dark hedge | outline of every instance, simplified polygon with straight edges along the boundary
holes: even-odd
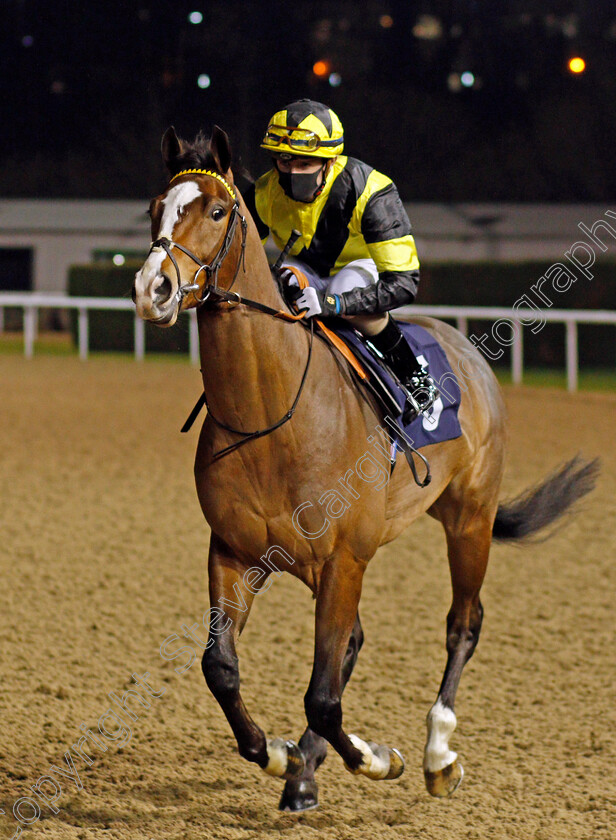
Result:
[[[128,263],[119,267],[105,263],[97,264],[72,266],[69,271],[68,282],[68,293],[72,296],[97,297],[118,297],[130,299],[130,294],[135,274],[141,265]],[[134,312],[89,311],[89,348],[94,351],[134,351]],[[146,323],[146,352],[187,352],[189,344],[188,339],[188,318],[182,315],[173,327],[165,329]],[[77,344],[77,312],[71,314],[71,330],[75,344]]]

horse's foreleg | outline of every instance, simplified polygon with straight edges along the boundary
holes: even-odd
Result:
[[[343,687],[343,664],[358,608],[365,565],[351,556],[342,553],[325,564],[320,578],[316,608],[315,658],[311,680],[305,698],[305,706],[308,723],[311,730],[327,740],[341,756],[350,772],[364,774],[374,779],[397,778],[404,769],[404,761],[398,752],[387,747],[369,743],[353,735],[347,735],[342,728],[342,715],[341,698]]]
[[[243,576],[245,569],[225,543],[213,534],[211,538],[209,560],[209,583],[211,607],[217,607],[222,612],[211,625],[207,648],[203,653],[202,667],[206,682],[224,712],[236,738],[240,755],[250,761],[255,762],[269,774],[287,779],[301,774],[304,769],[304,758],[295,742],[278,739],[268,742],[264,733],[250,717],[241,697],[238,658],[236,652],[236,640],[246,623],[255,595],[244,585]]]
[[[287,781],[279,804],[279,810],[297,812],[316,808],[318,804],[318,787],[314,777],[315,772],[325,759],[327,752],[327,741],[307,726],[299,742],[299,746],[305,759],[306,764],[304,772],[298,778]],[[351,634],[342,666],[342,692],[351,675],[364,639],[359,616],[357,615]]]
[[[478,642],[483,615],[479,594],[486,570],[491,540],[491,521],[487,514],[475,516],[463,532],[447,528],[448,550],[453,590],[453,602],[447,618],[447,663],[437,699],[428,714],[427,723],[428,734],[424,754],[424,774],[428,792],[434,796],[447,796],[454,792],[462,780],[463,771],[456,754],[449,747],[449,740],[456,726],[454,703],[463,668],[472,655]]]

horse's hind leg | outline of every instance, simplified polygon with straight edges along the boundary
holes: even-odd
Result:
[[[428,715],[427,722],[428,735],[424,755],[424,774],[428,792],[435,796],[446,796],[453,793],[462,779],[463,771],[456,754],[449,747],[449,740],[456,726],[454,703],[463,668],[472,655],[478,642],[483,616],[483,611],[479,595],[487,566],[495,511],[490,506],[454,505],[446,492],[430,512],[442,521],[446,531],[453,592],[452,606],[447,617],[447,663],[437,698]]]
[[[279,810],[297,812],[316,808],[318,804],[318,787],[314,777],[315,772],[325,759],[327,752],[327,740],[307,727],[299,742],[299,746],[305,759],[306,765],[305,769],[301,776],[287,781],[279,805]],[[346,685],[352,672],[364,639],[359,616],[357,615],[342,666],[342,691]]]

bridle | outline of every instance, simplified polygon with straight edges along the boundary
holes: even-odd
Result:
[[[195,296],[198,309],[208,302],[214,304],[220,300],[235,304],[230,311],[241,304],[277,318],[292,322],[302,321],[305,317],[305,312],[297,314],[274,309],[259,302],[242,297],[231,289],[237,278],[241,266],[245,266],[245,254],[247,230],[247,220],[241,215],[238,198],[229,183],[218,173],[208,170],[182,170],[171,179],[170,183],[181,175],[192,174],[202,174],[211,176],[220,181],[234,199],[224,239],[218,251],[209,264],[203,262],[192,251],[166,237],[162,237],[152,243],[150,250],[159,247],[165,251],[175,268],[178,282],[176,297],[179,307],[187,294],[198,291],[197,278],[203,270],[208,280],[213,279],[213,283],[204,286],[200,299]],[[203,406],[208,407],[208,415],[217,426],[231,433],[241,435],[241,439],[213,454],[212,461],[218,460],[251,440],[267,435],[286,423],[292,418],[304,387],[311,361],[314,335],[314,322],[311,318],[308,325],[304,319],[303,324],[310,332],[307,360],[295,398],[289,410],[276,422],[265,429],[248,432],[232,428],[216,418],[209,409],[205,392],[201,396],[181,430],[187,433]],[[417,484],[422,487],[427,485],[431,479],[428,462],[408,441],[400,429],[399,443],[404,452]],[[242,234],[241,248],[233,278],[228,289],[221,289],[217,284],[218,271],[230,251],[237,230],[238,220],[241,224]],[[182,285],[179,267],[172,253],[172,248],[177,248],[195,262],[198,266],[191,283]],[[300,235],[298,231],[294,231],[273,269],[275,275],[291,246]],[[417,454],[427,467],[427,475],[423,481],[419,480],[412,454]]]
[[[204,284],[201,297],[196,299],[198,308],[207,303],[215,303],[221,301],[244,305],[253,308],[277,318],[289,321],[299,321],[304,319],[305,313],[294,314],[287,311],[274,309],[259,302],[243,297],[231,290],[239,274],[240,267],[245,267],[245,254],[247,230],[247,220],[240,212],[239,202],[232,188],[222,176],[210,170],[192,169],[179,172],[171,179],[170,183],[180,176],[190,174],[204,174],[215,178],[223,184],[234,200],[224,239],[218,251],[210,263],[206,263],[186,247],[166,237],[162,237],[152,242],[148,256],[156,248],[162,248],[170,259],[175,269],[178,285],[178,290],[175,296],[179,306],[188,294],[197,292],[199,288],[197,281],[199,274],[204,271],[208,280],[213,279],[213,283]],[[242,233],[241,249],[232,281],[227,289],[220,288],[217,284],[218,271],[231,248],[239,221],[241,225]],[[172,252],[172,248],[177,248],[191,259],[198,267],[190,283],[182,284],[179,266]]]
[[[218,251],[209,263],[205,263],[193,252],[184,246],[166,237],[162,237],[152,242],[149,254],[157,248],[162,248],[172,262],[176,273],[178,288],[175,298],[180,307],[184,298],[190,293],[194,293],[198,308],[205,304],[214,295],[225,300],[237,278],[242,263],[245,269],[245,255],[247,228],[246,218],[241,214],[238,200],[225,180],[224,183],[234,200],[223,241]],[[239,220],[241,224],[242,234],[241,248],[236,268],[229,288],[225,290],[218,287],[217,282],[218,272],[231,248]],[[180,270],[176,259],[172,252],[174,248],[182,252],[190,258],[198,267],[190,283],[182,284]],[[172,180],[182,175],[193,173],[208,174],[222,180],[221,176],[206,170],[186,170],[177,174]],[[197,298],[196,292],[200,289],[197,280],[201,272],[205,272],[208,283],[204,284],[201,297]],[[229,296],[232,301],[240,296],[234,295]]]
[[[162,237],[152,242],[149,254],[156,248],[162,248],[171,261],[176,271],[178,290],[175,297],[180,308],[183,300],[189,293],[193,293],[199,308],[208,303],[214,304],[219,301],[225,301],[237,305],[242,304],[280,319],[292,322],[304,320],[305,312],[295,315],[240,296],[231,290],[238,276],[241,267],[245,267],[245,256],[247,229],[247,220],[241,213],[238,199],[229,183],[218,173],[208,170],[182,170],[172,178],[170,183],[181,175],[194,174],[202,174],[212,176],[222,183],[234,200],[223,241],[218,251],[209,263],[204,262],[186,247],[166,237]],[[242,435],[242,439],[224,448],[213,455],[213,460],[217,460],[253,439],[267,435],[290,420],[294,413],[305,384],[311,360],[314,331],[312,319],[309,324],[310,336],[307,361],[296,396],[290,408],[279,421],[264,429],[248,432],[235,429],[218,420],[208,408],[208,415],[216,425],[232,433]],[[231,283],[227,289],[220,288],[217,284],[218,272],[232,246],[239,221],[241,225],[242,237],[239,257]],[[175,247],[191,259],[198,267],[190,283],[182,284],[179,266],[172,252]],[[202,407],[207,405],[207,396],[203,393],[181,431],[188,431]],[[197,298],[196,293],[199,289],[198,277],[201,272],[205,273],[208,283],[204,284],[201,297]]]

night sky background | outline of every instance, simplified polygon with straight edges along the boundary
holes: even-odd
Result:
[[[267,169],[268,157],[257,147],[271,113],[305,95],[326,102],[339,114],[346,129],[346,151],[393,177],[405,201],[530,201],[605,202],[616,196],[616,3],[605,0],[536,3],[513,0],[453,0],[337,2],[198,0],[85,0],[4,0],[2,7],[2,129],[0,133],[0,197],[147,198],[165,184],[159,151],[161,134],[170,123],[186,138],[217,123],[229,133],[237,159],[255,176]],[[567,61],[576,55],[587,61],[584,73],[570,73]],[[312,71],[316,61],[325,72],[320,78]]]

